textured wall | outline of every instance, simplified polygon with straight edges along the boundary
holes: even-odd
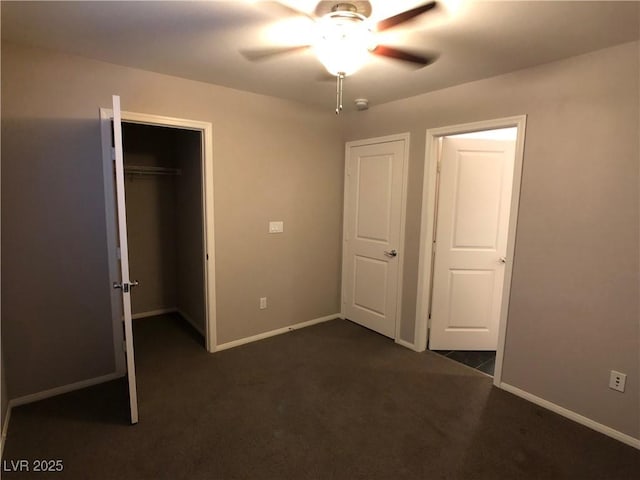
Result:
[[[503,374],[503,381],[630,435],[639,438],[639,312],[638,307],[639,257],[639,68],[638,43],[630,43],[553,63],[378,106],[347,118],[347,141],[407,131],[411,133],[402,323],[402,338],[412,342],[414,337],[425,135],[426,129],[522,114],[528,115],[521,196]],[[628,373],[627,392],[623,394],[607,389],[610,368]]]

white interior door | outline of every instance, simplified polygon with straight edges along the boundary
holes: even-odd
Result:
[[[131,423],[136,424],[138,420],[137,389],[136,384],[131,305],[131,288],[138,283],[130,281],[129,270],[127,234],[124,172],[120,102],[119,96],[113,95],[113,125],[114,159],[117,216],[120,265],[120,282],[114,282],[113,287],[121,290],[122,296],[125,350],[130,404]]]
[[[343,315],[353,321],[391,338],[395,338],[398,306],[400,263],[402,256],[401,233],[403,200],[406,139],[361,145],[348,145],[346,163],[343,273]]]
[[[439,189],[435,241],[435,254],[429,347],[432,350],[496,350],[504,279],[515,153],[515,141],[489,140],[462,138],[444,138],[441,152]]]

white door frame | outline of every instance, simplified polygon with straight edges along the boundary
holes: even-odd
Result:
[[[437,183],[437,165],[439,153],[439,139],[446,136],[478,131],[513,127],[517,128],[513,182],[508,233],[504,285],[502,297],[494,377],[494,384],[499,385],[501,381],[502,367],[510,293],[521,181],[526,121],[526,115],[509,117],[431,129],[426,132],[425,162],[423,186],[418,282],[416,314],[415,347],[416,351],[425,351],[427,342],[430,302],[429,293],[431,289],[435,214]]]
[[[200,132],[202,141],[201,169],[202,187],[203,227],[204,296],[205,304],[205,340],[207,352],[216,351],[217,339],[215,280],[214,209],[213,180],[213,156],[212,123],[154,115],[122,111],[121,118],[123,122],[175,128]],[[110,278],[117,278],[117,228],[116,224],[111,137],[111,121],[114,115],[111,109],[100,108],[102,139],[107,239]],[[124,357],[121,353],[123,336],[121,323],[118,315],[114,313],[114,344],[117,372],[125,373]],[[120,312],[118,295],[112,295],[112,312]]]
[[[400,238],[398,246],[400,250],[398,269],[396,313],[395,336],[394,341],[399,344],[413,348],[410,344],[400,339],[400,332],[402,299],[403,269],[405,254],[405,235],[406,209],[410,140],[410,133],[404,133],[353,141],[346,142],[345,149],[344,191],[343,220],[343,242],[341,290],[341,317],[346,319],[344,307],[346,298],[344,289],[345,283],[346,266],[348,260],[345,245],[348,228],[347,222],[348,204],[348,180],[349,152],[352,147],[363,146],[380,143],[390,142],[402,140],[405,144],[403,163],[402,181],[401,204]]]

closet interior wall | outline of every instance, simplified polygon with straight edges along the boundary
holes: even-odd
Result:
[[[201,159],[202,153],[201,132],[181,129],[123,122],[123,138],[129,257],[131,277],[141,283],[132,292],[132,310],[134,318],[140,318],[164,312],[176,311],[204,335],[205,330],[204,263]]]

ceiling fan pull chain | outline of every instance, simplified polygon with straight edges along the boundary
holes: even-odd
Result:
[[[345,77],[344,73],[340,73],[336,76],[337,80],[336,101],[336,115],[339,115],[343,108],[343,81]]]

